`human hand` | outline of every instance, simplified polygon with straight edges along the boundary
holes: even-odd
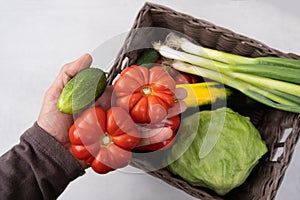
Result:
[[[69,129],[74,121],[74,116],[72,115],[65,114],[59,111],[57,107],[57,102],[62,90],[69,80],[77,74],[81,70],[90,66],[92,62],[92,58],[89,54],[85,54],[75,61],[64,65],[61,69],[60,72],[53,83],[47,91],[46,91],[43,102],[37,121],[38,125],[52,136],[67,149],[71,151],[70,147],[71,147],[68,134]],[[100,98],[100,102],[104,102],[102,104],[103,107],[107,106],[104,104],[108,101],[105,101],[106,96],[104,93],[102,98]],[[85,168],[88,167],[82,162],[79,163]]]

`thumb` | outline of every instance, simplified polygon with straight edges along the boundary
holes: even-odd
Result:
[[[90,54],[85,54],[81,56],[81,57],[74,61],[64,65],[61,69],[52,86],[50,86],[54,89],[59,91],[63,89],[63,88],[70,80],[73,77],[81,70],[87,68],[91,65],[92,61],[92,58]]]
[[[81,56],[81,57],[74,61],[70,63],[66,64],[62,67],[60,72],[55,81],[59,83],[57,84],[63,84],[63,86],[74,76],[81,70],[87,68],[91,65],[92,61],[92,58],[90,54],[85,54]]]
[[[92,61],[92,59],[91,55],[87,54],[85,54],[73,62],[64,65],[61,69],[58,75],[53,83],[50,87],[47,92],[47,96],[51,96],[51,98],[57,99],[65,85],[69,82],[71,78],[75,76],[80,70],[87,68],[91,65]]]

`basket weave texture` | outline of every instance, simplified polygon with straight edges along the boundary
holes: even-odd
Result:
[[[180,178],[173,175],[164,168],[156,170],[146,170],[151,168],[151,163],[144,160],[135,159],[132,163],[133,166],[143,169],[151,175],[197,198],[204,200],[222,199],[239,200],[254,200],[258,199],[267,200],[274,199],[282,181],[286,170],[290,162],[300,134],[300,118],[299,114],[292,113],[281,111],[274,109],[265,107],[258,110],[241,110],[242,114],[249,116],[254,125],[258,128],[264,141],[266,142],[269,151],[261,160],[244,183],[223,197],[219,196],[212,191],[204,188],[191,186]],[[186,35],[198,43],[206,47],[249,57],[268,56],[282,57],[300,59],[300,56],[290,53],[284,53],[269,47],[261,42],[233,32],[225,28],[213,24],[204,20],[198,19],[163,6],[151,3],[146,3],[139,12],[119,54],[108,76],[108,80],[110,85],[124,67],[124,59],[129,59],[128,65],[134,62],[140,54],[143,48],[150,47],[152,42],[158,39],[163,40],[168,33],[169,29]],[[160,27],[166,29],[165,33],[157,34],[147,27]],[[286,129],[291,131],[285,141],[281,140]],[[275,160],[273,159],[279,148],[284,152]]]

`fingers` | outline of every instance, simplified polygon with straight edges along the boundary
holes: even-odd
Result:
[[[169,118],[177,115],[183,112],[187,109],[187,107],[185,103],[186,102],[181,101],[177,101],[179,102],[175,103],[173,107],[172,107],[168,110],[168,114],[167,118]]]
[[[68,63],[63,66],[61,71],[60,74],[66,72],[72,76],[76,75],[79,71],[85,68],[87,68],[91,65],[92,61],[92,59],[91,55],[86,53],[76,60],[72,62]]]
[[[146,138],[141,139],[141,140],[138,146],[142,146],[146,145],[159,143],[167,140],[171,138],[173,133],[171,129],[166,127],[161,127],[163,128],[149,129],[145,131],[147,132],[142,132],[142,135],[148,135],[148,137]]]
[[[62,81],[63,86],[74,76],[81,70],[87,68],[91,65],[92,61],[92,59],[91,55],[87,54],[85,54],[78,59],[70,63],[64,65],[61,70],[56,80],[61,84]]]
[[[187,91],[183,88],[176,88],[175,91],[175,99],[179,100],[177,101],[179,102],[175,103],[173,107],[172,107],[168,110],[168,114],[167,118],[169,118],[177,115],[183,112],[187,109],[187,107],[185,103],[186,102],[180,101],[185,98],[186,98],[187,94]]]
[[[61,68],[60,72],[56,78],[54,82],[48,90],[46,95],[51,96],[53,97],[51,98],[57,98],[60,94],[65,85],[69,82],[71,78],[75,76],[79,71],[90,66],[92,62],[92,58],[91,55],[87,54],[85,54],[78,59],[70,63],[66,64]]]
[[[187,97],[187,91],[183,88],[176,88],[175,91],[175,98],[179,100],[181,100]]]

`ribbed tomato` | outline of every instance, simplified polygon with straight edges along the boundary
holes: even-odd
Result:
[[[115,169],[125,167],[131,161],[132,155],[131,150],[140,142],[140,134],[128,113],[123,109],[119,107],[113,107],[108,110],[107,113],[100,107],[91,107],[84,111],[74,122],[69,131],[69,136],[72,147],[72,152],[75,157],[91,165],[92,169],[96,172],[102,174],[107,173]]]
[[[132,65],[124,70],[114,84],[114,91],[116,98],[116,104],[119,106],[128,110],[131,116],[135,122],[140,123],[156,123],[161,121],[167,116],[169,108],[173,107],[175,101],[174,97],[175,89],[175,82],[173,78],[160,66],[155,66],[149,69],[145,67],[136,65]]]

